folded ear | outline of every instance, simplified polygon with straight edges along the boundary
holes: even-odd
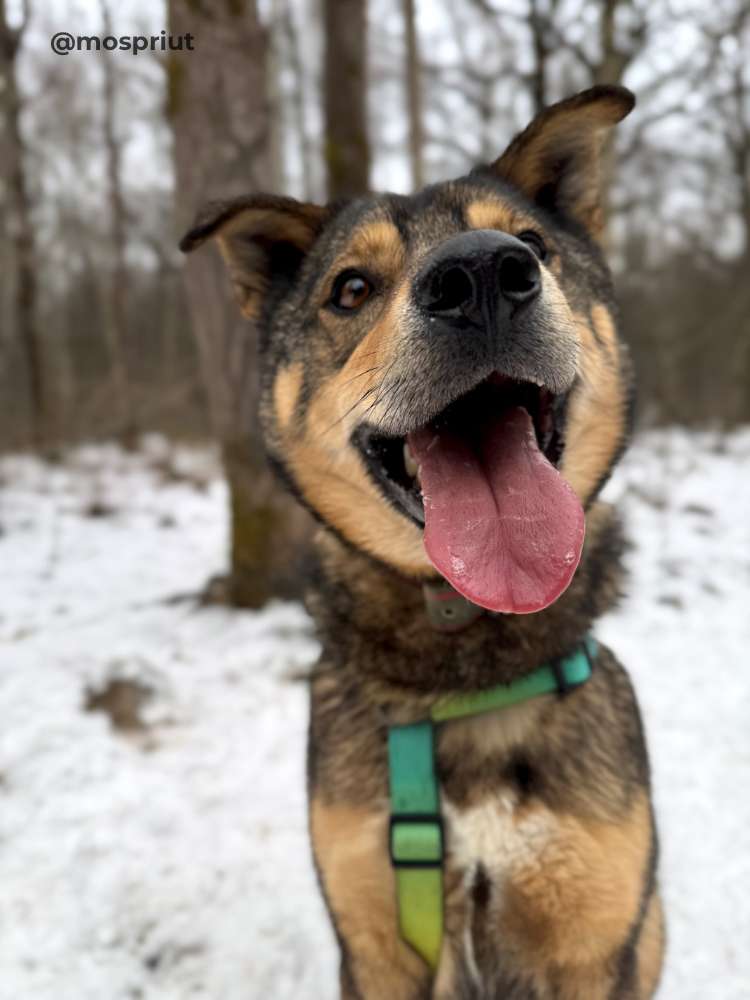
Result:
[[[202,245],[208,238],[216,238],[243,314],[249,318],[256,318],[263,299],[273,283],[280,281],[291,281],[320,232],[329,214],[327,207],[297,201],[291,198],[264,194],[253,194],[226,201],[211,202],[200,212],[193,226],[180,241],[180,249],[187,253]]]
[[[550,212],[564,214],[580,223],[595,237],[600,234],[603,224],[601,204],[602,170],[602,152],[611,129],[631,111],[635,103],[635,96],[624,87],[606,85],[593,87],[543,110],[522,133],[518,135],[491,168],[497,174],[520,189],[529,199]]]

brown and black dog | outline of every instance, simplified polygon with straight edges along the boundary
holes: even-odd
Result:
[[[657,842],[650,796],[649,767],[639,713],[628,677],[611,652],[599,645],[590,681],[575,690],[439,725],[435,753],[445,834],[443,940],[434,973],[399,934],[394,874],[389,860],[386,728],[424,718],[437,696],[509,683],[570,652],[618,596],[623,545],[617,518],[596,498],[627,441],[631,405],[631,368],[615,327],[610,276],[599,245],[601,159],[609,133],[635,103],[628,90],[606,86],[589,90],[544,110],[493,164],[409,196],[377,194],[320,207],[262,193],[208,206],[181,244],[188,251],[216,237],[243,311],[259,327],[262,363],[262,420],[270,459],[321,524],[309,603],[324,649],[313,674],[309,756],[310,829],[320,882],[342,952],[341,989],[345,998],[495,998],[505,1000],[641,1000],[654,994],[663,956],[663,919],[656,881]],[[452,633],[435,627],[422,592],[443,578],[478,608],[476,620]]]

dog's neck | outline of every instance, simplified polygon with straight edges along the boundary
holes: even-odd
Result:
[[[610,506],[596,502],[587,513],[587,537],[582,561],[571,585],[555,604],[541,612],[527,615],[483,615],[463,631],[453,634],[442,634],[430,623],[421,586],[347,546],[330,532],[322,531],[316,542],[318,561],[315,583],[308,597],[308,606],[316,622],[327,663],[409,695],[460,690],[475,690],[516,680],[548,660],[569,653],[591,627],[594,620],[613,605],[620,592],[623,539],[618,518]]]

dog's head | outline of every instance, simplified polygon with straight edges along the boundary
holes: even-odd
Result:
[[[601,228],[600,181],[602,151],[611,128],[633,108],[633,96],[621,87],[597,87],[544,110],[495,162],[457,180],[434,185],[410,197],[382,193],[324,207],[261,194],[209,205],[180,245],[190,251],[211,237],[217,239],[244,314],[258,323],[263,370],[262,421],[269,454],[313,512],[348,542],[417,580],[440,573],[471,600],[498,611],[523,612],[541,609],[561,594],[575,571],[583,544],[584,510],[601,487],[620,451],[627,431],[630,374],[613,322],[609,274],[597,242]]]

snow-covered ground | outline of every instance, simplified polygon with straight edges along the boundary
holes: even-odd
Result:
[[[258,615],[198,606],[191,597],[223,563],[225,497],[210,453],[178,449],[151,438],[133,455],[107,445],[79,449],[55,467],[22,456],[0,459],[0,1000],[333,1000],[337,960],[310,866],[304,807],[305,670],[317,653],[308,620],[298,607],[277,605]],[[662,874],[671,940],[660,1000],[749,1000],[750,977],[750,434],[749,430],[730,436],[660,431],[641,438],[607,493],[623,500],[632,539],[630,599],[598,629],[631,669],[641,698],[651,746],[663,847]]]

